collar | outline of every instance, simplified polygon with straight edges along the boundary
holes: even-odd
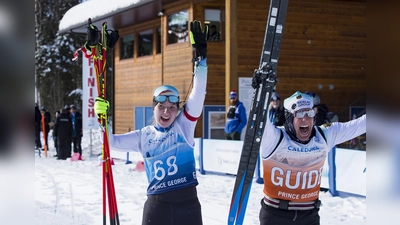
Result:
[[[154,126],[157,131],[163,132],[167,132],[171,129],[172,125],[168,127],[164,128],[159,125],[160,124],[155,124]]]

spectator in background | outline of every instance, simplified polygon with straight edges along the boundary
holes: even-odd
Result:
[[[40,151],[42,147],[40,135],[41,129],[41,122],[42,118],[41,113],[37,104],[35,104],[35,149]]]
[[[71,105],[67,104],[64,106],[64,110],[65,108],[70,115],[70,106]]]
[[[209,36],[208,41],[219,41],[220,39],[220,34],[217,30],[216,25],[214,25],[214,24],[210,26],[210,32]]]
[[[48,150],[49,150],[48,145],[48,134],[50,130],[51,115],[50,114],[46,109],[44,106],[42,106],[40,112],[41,110],[41,128],[43,133],[44,141],[44,147]]]
[[[57,138],[54,134],[54,126],[56,122],[58,117],[59,117],[60,111],[58,110],[56,111],[55,111],[54,115],[53,130],[53,137],[52,135],[53,139],[54,145],[56,151],[56,155],[55,153],[54,157],[58,157],[57,142]]]
[[[61,114],[57,118],[56,122],[54,126],[53,135],[57,138],[58,150],[57,159],[64,160],[68,159],[67,158],[71,157],[71,145],[73,134],[72,122],[71,117],[68,112],[65,106],[61,111]]]
[[[271,122],[276,126],[283,126],[285,121],[285,114],[284,110],[279,94],[275,91],[272,92],[270,107],[269,117]]]
[[[82,127],[82,116],[80,112],[78,112],[75,105],[70,105],[70,113],[72,122],[73,130],[73,136],[72,140],[73,144],[73,152],[75,153],[79,153],[79,157],[78,160],[82,160],[82,153],[81,142],[83,134]]]
[[[242,102],[239,101],[238,98],[237,94],[235,90],[232,90],[229,95],[230,101],[230,105],[227,111],[227,118],[224,131],[226,140],[240,140],[241,136],[241,133],[244,127],[246,126],[247,122],[246,110]]]
[[[328,122],[330,122],[331,121],[327,121],[327,115],[329,111],[328,107],[324,104],[321,104],[319,96],[314,92],[311,93],[307,92],[304,94],[309,94],[312,98],[314,106],[314,109],[316,113],[315,118],[315,125],[318,126],[319,126]]]

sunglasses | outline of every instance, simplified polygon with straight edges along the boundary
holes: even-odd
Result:
[[[155,96],[155,101],[160,102],[158,103],[163,103],[168,99],[170,103],[178,103],[179,101],[179,97],[175,96],[168,96],[164,95],[160,95],[156,97]]]
[[[306,113],[308,117],[312,118],[314,117],[316,113],[314,109],[310,109],[310,110],[301,111],[295,112],[295,117],[300,119],[305,117]]]

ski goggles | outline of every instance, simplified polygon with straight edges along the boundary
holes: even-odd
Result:
[[[163,103],[168,99],[170,103],[178,103],[179,101],[179,97],[175,96],[168,96],[164,95],[160,95],[156,97],[155,96],[155,101],[161,103]]]
[[[300,118],[298,119],[304,118],[305,114],[306,115],[311,118],[313,118],[314,117],[316,113],[314,109],[308,109],[310,110],[298,111],[294,113],[296,118]]]

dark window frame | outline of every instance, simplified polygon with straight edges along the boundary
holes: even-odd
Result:
[[[148,56],[153,55],[153,51],[154,51],[153,47],[154,35],[154,29],[152,28],[150,29],[145,30],[138,32],[137,31],[138,37],[138,56],[136,57]],[[143,38],[147,38],[145,39],[148,40],[148,44],[144,44]]]

